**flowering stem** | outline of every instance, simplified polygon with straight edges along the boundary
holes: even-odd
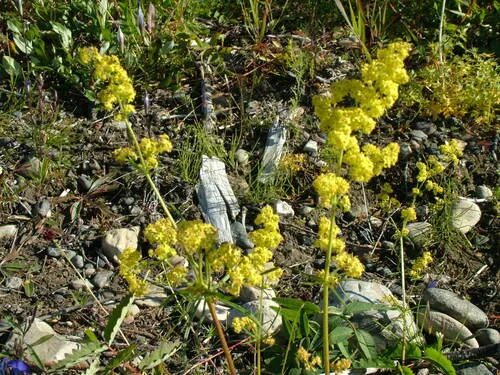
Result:
[[[325,375],[330,375],[329,349],[329,281],[329,276],[330,270],[331,256],[333,244],[334,225],[335,219],[335,210],[332,210],[332,214],[330,220],[328,243],[326,254],[324,273],[323,290],[323,367]]]
[[[222,327],[216,313],[215,307],[213,301],[207,300],[207,304],[213,321],[222,346],[229,370],[231,375],[237,375],[236,369],[233,362],[232,356],[229,350]]]
[[[400,257],[401,279],[402,294],[403,312],[403,325],[405,325],[406,319],[406,289],[405,274],[404,255],[404,251],[403,234],[406,228],[406,221],[403,221],[402,232],[400,236]],[[404,364],[405,360],[406,342],[405,331],[405,327],[403,327],[402,338],[403,349],[402,352],[402,363]]]
[[[177,227],[176,223],[171,214],[165,202],[158,189],[153,181],[149,172],[146,168],[141,168],[141,170],[153,191],[161,206],[166,215],[174,228],[178,228]],[[140,165],[145,166],[146,164],[141,151],[137,138],[129,121],[127,120],[125,121],[128,133],[131,140],[136,151],[139,156],[140,161]]]

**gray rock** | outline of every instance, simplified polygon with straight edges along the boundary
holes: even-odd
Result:
[[[303,206],[301,210],[301,214],[307,217],[313,213],[314,212],[314,208],[309,206]]]
[[[136,200],[132,197],[128,197],[124,198],[124,204],[128,205],[132,205],[135,201]]]
[[[64,336],[57,334],[48,324],[37,318],[35,318],[32,323],[23,335],[13,334],[5,345],[12,350],[19,347],[18,344],[21,343],[22,347],[30,347],[32,350],[27,350],[25,354],[30,362],[36,363],[34,356],[30,353],[34,352],[39,360],[46,366],[50,366],[63,359],[70,353],[79,348],[79,344],[69,340]]]
[[[481,211],[478,205],[472,201],[468,199],[464,198],[460,198],[452,207],[452,224],[454,228],[459,230],[464,234],[470,231],[479,221],[481,217]]]
[[[234,243],[239,247],[243,249],[250,249],[254,247],[254,246],[253,242],[249,239],[247,231],[245,227],[242,223],[238,222],[235,222],[231,223],[231,232],[233,240]]]
[[[424,131],[420,130],[412,130],[410,133],[411,138],[416,142],[422,143],[423,142],[427,140],[428,138],[427,134]]]
[[[388,288],[383,285],[377,283],[358,280],[344,280],[339,285],[334,292],[330,293],[330,305],[338,307],[342,306],[351,302],[358,301],[387,306],[388,310],[370,310],[355,314],[352,318],[352,322],[361,328],[368,330],[375,337],[377,344],[377,350],[381,351],[390,346],[396,341],[400,340],[404,330],[406,338],[416,343],[421,343],[422,339],[416,325],[410,312],[403,314],[402,308],[402,304],[392,293]]]
[[[51,246],[49,248],[48,246],[47,253],[48,255],[54,258],[58,258],[61,255],[58,248]]]
[[[318,143],[314,140],[308,140],[304,146],[303,151],[309,154],[313,155],[317,154],[318,150]]]
[[[195,317],[198,319],[204,319],[209,321],[213,321],[209,308],[205,300],[201,299],[198,303],[195,312]],[[222,323],[226,323],[230,315],[231,310],[229,307],[218,304],[215,304],[215,308],[217,319]]]
[[[235,158],[239,165],[244,166],[248,164],[249,160],[249,154],[246,150],[242,149],[238,149],[235,153]]]
[[[263,299],[272,299],[276,298],[276,294],[274,290],[270,288],[261,289],[256,287],[248,286],[242,286],[239,297],[240,301],[244,302],[248,302],[261,299],[261,294]]]
[[[80,255],[74,255],[70,260],[73,265],[77,268],[80,269],[84,267],[84,260],[82,256]]]
[[[89,277],[95,274],[96,272],[96,270],[92,264],[86,264],[84,269],[84,273],[86,277]]]
[[[412,151],[410,144],[404,142],[400,144],[400,150],[399,157],[402,159],[406,159],[411,155]]]
[[[13,277],[8,277],[5,282],[6,289],[7,288],[14,290],[19,289],[23,286],[23,281],[20,277],[12,276]]]
[[[23,166],[21,173],[24,177],[32,177],[38,175],[40,171],[41,165],[41,161],[36,157],[32,157],[28,159],[28,160]]]
[[[91,282],[87,280],[83,280],[79,278],[69,281],[73,289],[78,290],[86,289],[88,288],[93,289],[94,287]]]
[[[415,123],[414,127],[416,130],[420,130],[424,132],[425,134],[430,135],[436,132],[437,131],[437,127],[434,123],[425,121],[423,121]]]
[[[6,239],[15,237],[17,233],[18,229],[16,225],[12,224],[7,224],[9,225],[4,225],[0,226],[0,239]]]
[[[370,216],[369,219],[370,224],[374,227],[377,228],[378,228],[382,227],[383,223],[384,222],[380,219],[374,216]]]
[[[476,187],[476,196],[481,199],[490,199],[493,195],[493,194],[492,190],[488,187],[484,185],[480,185]]]
[[[131,228],[123,228],[113,229],[107,232],[102,240],[101,247],[103,252],[108,258],[113,259],[123,252],[125,249],[130,248],[137,249],[138,239],[140,229],[139,225]]]
[[[42,217],[48,218],[52,215],[51,208],[51,203],[49,199],[45,198],[43,198],[35,205],[34,210],[34,214],[38,215]]]
[[[286,202],[281,200],[277,200],[274,204],[274,210],[277,215],[287,217],[293,217],[295,213],[291,205]]]
[[[482,346],[490,345],[495,344],[499,344],[500,342],[500,335],[499,331],[493,328],[483,328],[481,329],[480,329],[475,332],[476,338],[479,344]]]
[[[419,246],[423,246],[429,239],[431,234],[432,226],[430,223],[423,221],[425,222],[414,222],[407,224],[407,228],[409,232],[409,237],[415,245]]]
[[[167,289],[160,287],[156,285],[149,285],[148,290],[145,295],[137,298],[135,302],[138,306],[153,307],[158,307],[162,305],[165,301],[168,296]]]
[[[101,271],[98,271],[95,275],[92,280],[93,285],[94,285],[98,288],[102,288],[109,285],[109,283],[111,279],[114,274],[114,272],[109,270],[105,270]]]
[[[456,369],[456,374],[459,375],[494,375],[484,364],[477,362],[473,362],[458,366]]]
[[[464,325],[452,317],[440,312],[431,310],[422,309],[417,312],[417,322],[429,333],[434,333],[438,332],[443,334],[445,342],[457,342],[462,343],[470,347],[475,348],[479,347],[477,340],[475,338],[471,338],[473,335],[471,331]]]
[[[452,292],[444,289],[436,288],[427,288],[423,295],[423,301],[428,302],[431,309],[444,313],[454,318],[466,326],[474,330],[487,327],[488,323],[488,317],[483,311],[476,306]]]
[[[277,332],[282,327],[282,319],[278,312],[279,305],[271,299],[264,299],[261,301],[251,301],[242,305],[242,308],[248,311],[244,314],[234,309],[231,309],[228,320],[229,325],[231,325],[234,318],[251,315],[257,318],[261,313],[262,317],[262,329],[265,334],[271,335]],[[259,313],[260,307],[261,305],[263,309]]]

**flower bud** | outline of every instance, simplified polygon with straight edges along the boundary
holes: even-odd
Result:
[[[146,20],[147,18],[146,28],[149,34],[150,33],[151,34],[153,30],[155,25],[156,11],[155,7],[153,3],[150,3],[148,7],[147,15]]]
[[[137,23],[139,27],[141,34],[144,34],[145,32],[145,21],[144,14],[142,8],[140,4],[138,4]]]
[[[144,95],[144,96],[143,100],[145,113],[146,115],[149,114],[150,104],[150,97],[147,91],[146,91]]]
[[[120,50],[123,54],[125,47],[125,37],[122,31],[120,26],[118,26],[117,35],[117,39]]]

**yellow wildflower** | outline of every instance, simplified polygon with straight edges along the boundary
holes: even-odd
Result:
[[[322,284],[327,285],[331,288],[335,288],[340,282],[341,281],[340,277],[336,274],[329,273],[328,278],[328,280],[326,280],[325,272],[324,270],[320,270],[317,274],[317,276]]]
[[[193,254],[202,250],[202,249],[207,250],[212,249],[215,245],[218,239],[217,234],[217,230],[211,224],[204,223],[200,220],[196,220],[192,221],[183,221],[179,223],[177,233],[177,242],[187,254]]]
[[[313,187],[314,187],[320,199],[320,204],[324,207],[329,208],[332,204],[334,199],[346,194],[349,189],[349,183],[343,178],[338,176],[333,173],[325,173],[318,176],[313,183]]]
[[[245,330],[246,331],[253,333],[257,330],[257,326],[255,322],[252,318],[248,317],[244,316],[246,317],[237,317],[233,319],[232,324],[233,329],[235,333],[240,333]]]
[[[257,247],[265,247],[271,249],[276,249],[283,239],[282,235],[276,231],[271,231],[265,228],[261,228],[263,229],[258,229],[253,231],[249,233],[249,237]]]
[[[266,228],[274,230],[278,230],[279,228],[279,216],[275,214],[271,206],[267,205],[261,209],[261,210],[259,214],[254,221],[256,225],[261,225]]]
[[[125,148],[120,148],[116,149],[113,153],[116,161],[121,164],[125,164],[134,162],[138,159],[138,155],[136,153],[132,148],[128,147],[123,147]]]
[[[153,257],[159,259],[157,260],[165,261],[178,254],[177,253],[176,250],[168,244],[166,243],[161,243],[154,249],[150,249],[148,253],[150,257]]]
[[[188,272],[188,269],[183,265],[177,265],[171,268],[170,268],[166,275],[167,280],[170,284],[171,286],[176,287],[180,285],[184,282],[186,281],[186,277]]]
[[[426,251],[422,254],[422,256],[416,259],[409,273],[412,278],[416,279],[420,278],[422,273],[429,265],[433,260],[433,258],[430,252]]]
[[[237,266],[240,261],[242,255],[240,249],[234,245],[229,243],[224,243],[217,248],[211,251],[207,255],[207,260],[210,264],[212,268],[215,272],[221,272],[225,268],[229,269],[230,268]]]
[[[415,221],[417,217],[415,207],[413,206],[411,206],[401,211],[401,215],[402,219],[406,222],[410,222]]]
[[[306,160],[305,154],[300,153],[302,154],[288,154],[282,157],[280,161],[279,165],[281,169],[295,173],[300,171],[304,169],[304,165]]]
[[[119,273],[127,282],[129,287],[129,292],[134,295],[139,296],[144,295],[147,291],[148,288],[146,280],[139,280],[137,276],[141,269],[140,260],[141,262],[141,257],[140,253],[136,250],[132,248],[126,248],[118,257],[120,262]]]
[[[357,278],[361,277],[361,276],[364,271],[364,267],[359,258],[351,254],[344,251],[334,256],[334,260],[338,268],[344,272],[347,277]]]
[[[264,337],[262,341],[262,343],[266,345],[271,346],[275,345],[276,341],[274,337],[269,335],[265,337]]]
[[[425,184],[426,191],[427,190],[432,192],[435,194],[440,194],[444,192],[444,188],[435,182],[431,181],[432,180],[427,180]]]
[[[438,147],[442,155],[444,160],[447,161],[451,162],[456,165],[458,164],[459,160],[458,158],[462,156],[463,154],[463,147],[462,147],[457,139],[453,139],[449,142],[444,142],[446,143]]]
[[[177,242],[177,233],[171,222],[168,218],[162,218],[154,223],[150,224],[145,228],[144,233],[145,238],[152,244],[156,244],[173,245]]]
[[[296,355],[297,359],[300,363],[307,364],[309,361],[310,356],[311,358],[311,353],[309,353],[306,349],[301,346],[300,346],[297,351]]]
[[[320,217],[319,223],[318,238],[313,245],[325,251],[328,249],[329,241],[329,235],[331,220],[325,217]],[[333,253],[339,253],[344,251],[345,247],[345,243],[342,239],[337,236],[340,234],[340,228],[333,222],[332,235],[332,240],[331,244]]]
[[[372,161],[365,155],[361,152],[356,152],[350,151],[345,154],[344,159],[345,163],[349,165],[349,174],[352,180],[359,182],[368,182],[374,175],[374,165]]]
[[[416,166],[419,171],[418,175],[417,176],[417,181],[420,182],[424,182],[429,176],[429,171],[428,173],[427,165],[422,162],[418,162],[417,161]]]
[[[346,370],[350,368],[352,364],[350,360],[346,358],[341,358],[343,359],[336,360],[335,362],[331,363],[331,368],[334,372],[335,374],[339,374]]]

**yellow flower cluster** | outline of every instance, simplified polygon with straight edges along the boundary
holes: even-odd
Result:
[[[426,251],[422,254],[422,256],[416,259],[409,273],[411,277],[416,279],[421,277],[421,276],[423,272],[429,265],[433,260],[433,258],[430,252]]]
[[[411,222],[416,220],[417,218],[416,211],[414,206],[412,206],[405,209],[402,209],[401,214],[402,219],[407,223],[407,222]]]
[[[320,366],[321,364],[321,358],[318,356],[314,356],[304,348],[301,345],[296,352],[296,357],[299,362],[303,365],[306,370],[312,370],[316,367]]]
[[[317,274],[317,276],[319,280],[322,285],[327,285],[331,288],[333,288],[337,287],[341,280],[339,276],[335,274],[329,273],[327,281],[326,278],[325,272],[324,270],[320,270]]]
[[[321,249],[327,251],[329,244],[332,248],[332,251],[335,255],[333,259],[338,269],[344,273],[347,277],[357,278],[361,276],[364,270],[364,267],[360,260],[355,256],[348,253],[345,249],[345,243],[342,238],[338,237],[340,230],[337,225],[325,217],[321,217],[319,223],[318,238],[314,244]],[[331,243],[329,238],[331,225],[333,225]],[[320,278],[325,279],[324,271],[320,274]],[[329,279],[328,282],[335,281]]]
[[[339,374],[346,370],[350,368],[352,364],[350,360],[346,358],[341,358],[343,359],[336,360],[335,362],[331,363],[331,368],[334,372],[335,374]]]
[[[142,268],[140,263],[141,259],[140,253],[136,250],[131,248],[126,248],[118,257],[120,263],[119,270],[119,274],[127,281],[129,288],[130,293],[136,296],[141,296],[145,294],[148,289],[146,280],[141,280],[137,277]]]
[[[378,195],[377,193],[377,198],[379,201],[379,205],[382,210],[388,213],[397,208],[400,207],[401,203],[395,198],[390,195],[394,192],[390,184],[386,182],[386,183],[382,184],[381,191]]]
[[[149,255],[162,261],[166,261],[173,256],[177,255],[176,251],[173,246],[177,243],[177,233],[170,220],[166,218],[162,218],[156,222],[148,225],[144,231],[144,236],[151,244],[156,245],[156,248],[149,251]]]
[[[294,173],[296,173],[304,169],[304,163],[305,165],[306,158],[305,154],[300,153],[298,154],[288,154],[282,157],[279,164],[279,167],[284,170]]]
[[[381,149],[374,145],[359,146],[357,138],[353,134],[357,132],[368,134],[372,132],[376,124],[376,120],[384,114],[385,110],[391,107],[398,97],[398,85],[408,81],[408,76],[404,67],[404,60],[409,54],[409,44],[401,42],[391,43],[387,48],[378,51],[377,59],[368,64],[363,65],[361,80],[346,80],[333,83],[328,94],[314,97],[313,102],[316,113],[320,120],[320,128],[328,134],[328,142],[338,156],[339,160],[348,165],[350,178],[354,181],[367,182],[373,177],[379,175],[383,169],[392,166],[397,162],[399,147],[395,142]],[[349,96],[355,103],[355,107],[341,107],[342,101]]]
[[[218,240],[217,229],[210,224],[204,223],[200,220],[195,220],[193,221],[183,221],[178,224],[177,235],[177,242],[184,252],[184,254],[193,255],[203,250],[208,252],[214,249]]]
[[[244,331],[246,331],[250,333],[252,333],[256,332],[257,328],[257,324],[256,323],[252,318],[246,316],[244,317],[237,317],[233,319],[232,323],[232,327],[235,333],[240,333]]]
[[[131,80],[116,55],[101,55],[95,47],[86,47],[79,50],[79,54],[80,62],[84,65],[92,65],[93,69],[93,78],[97,84],[101,84],[103,87],[98,95],[99,100],[105,110],[110,111],[116,106],[119,106],[119,110],[115,117],[118,120],[126,119],[130,114],[135,112],[135,108],[132,104],[136,94]]]
[[[166,278],[170,285],[176,287],[180,285],[186,281],[186,277],[188,272],[188,270],[184,265],[180,264],[169,269],[169,271],[166,276]]]
[[[279,216],[274,213],[272,208],[267,205],[261,211],[255,220],[255,224],[263,226],[262,228],[253,231],[249,233],[249,237],[254,243],[258,247],[268,248],[272,250],[276,249],[283,239],[283,238],[279,232]]]
[[[119,163],[124,164],[129,164],[140,169],[147,171],[158,167],[158,155],[167,152],[171,152],[173,147],[168,135],[163,134],[156,140],[149,138],[143,138],[139,143],[140,150],[144,163],[142,163],[138,154],[133,148],[129,147],[119,148],[114,151],[115,160]]]
[[[441,152],[442,156],[445,161],[451,162],[455,165],[457,165],[459,161],[459,157],[463,156],[463,147],[457,139],[453,139],[449,142],[445,142],[445,144],[439,146],[439,151]]]
[[[349,183],[343,178],[332,173],[324,173],[317,176],[313,183],[313,186],[317,193],[318,194],[321,206],[328,208],[330,208],[333,203],[336,207],[340,202],[340,198],[346,195],[349,189]],[[344,197],[344,206],[350,208],[350,202],[347,202]]]

